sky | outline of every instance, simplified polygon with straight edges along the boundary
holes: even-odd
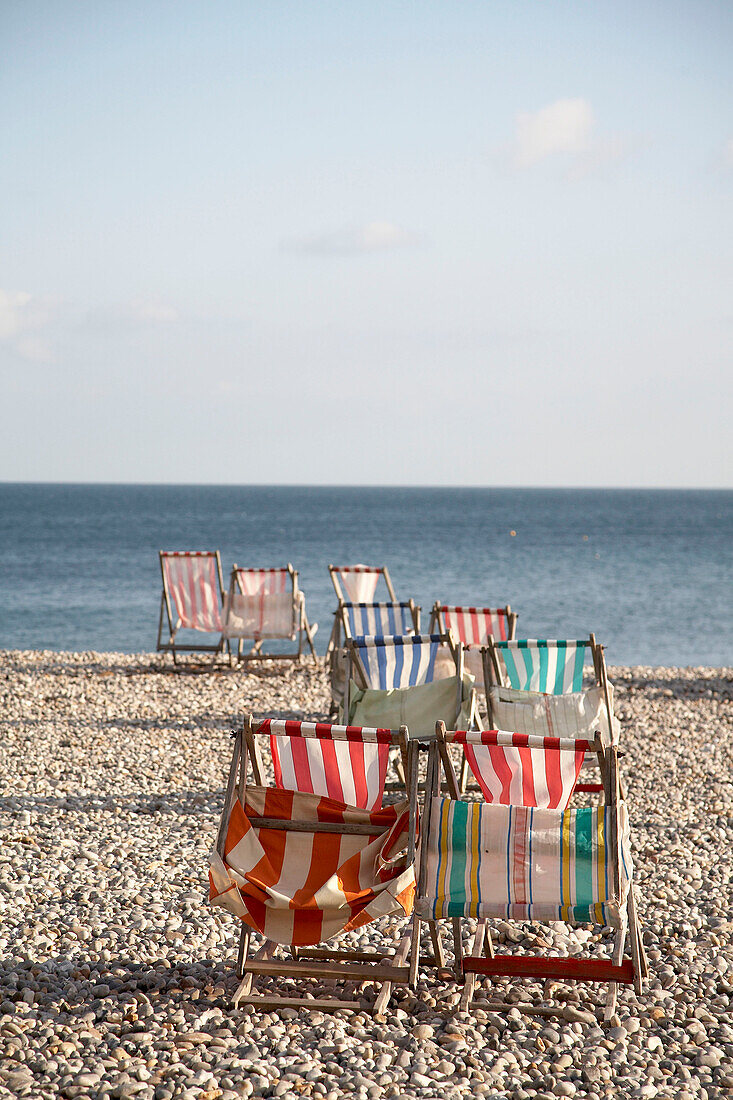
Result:
[[[408,0],[329,2],[2,0],[0,10],[0,481],[730,487],[733,343],[733,6],[729,2]]]

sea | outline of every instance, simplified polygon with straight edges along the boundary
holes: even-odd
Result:
[[[325,651],[336,602],[327,564],[387,564],[399,599],[415,598],[426,628],[433,601],[476,606],[510,605],[518,614],[517,637],[582,638],[592,632],[606,645],[609,664],[718,667],[733,664],[733,587],[731,583],[731,548],[733,544],[733,491],[156,485],[0,483],[0,648],[148,653],[155,649],[161,586],[158,550],[220,550],[226,580],[231,566],[276,566],[291,561],[298,571],[310,621],[318,621],[317,649]]]

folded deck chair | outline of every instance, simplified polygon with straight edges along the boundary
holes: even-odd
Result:
[[[412,936],[406,930],[395,951],[340,949],[324,942],[387,915],[410,916],[414,898],[417,825],[417,746],[408,744],[408,730],[370,729],[250,717],[236,735],[217,847],[210,861],[210,902],[232,912],[242,922],[237,969],[241,982],[234,999],[269,1007],[305,1007],[323,1010],[362,1009],[362,1003],[338,998],[291,998],[252,993],[254,975],[378,983],[380,987],[373,1010],[380,1015],[388,1003],[392,982],[410,982],[409,950]],[[399,748],[405,762],[406,783],[401,801],[395,805],[382,805],[389,747]],[[266,786],[259,741],[266,738],[270,746],[276,785]],[[251,958],[249,951],[252,930],[266,938],[263,947]],[[290,948],[291,959],[278,957],[278,944]],[[247,781],[248,764],[252,771],[252,783]]]
[[[443,605],[436,601],[432,609],[429,632],[437,631],[443,633],[449,632],[464,645],[466,668],[476,677],[477,687],[482,684],[483,667],[481,649],[490,637],[500,640],[513,639],[518,617],[508,605],[498,608],[485,608]]]
[[[328,568],[330,577],[339,601],[348,601],[357,603],[373,601],[379,579],[382,577],[386,586],[389,598],[394,603],[397,599],[387,567],[383,566],[377,567],[360,564],[349,566],[335,566],[331,563]]]
[[[441,719],[450,725],[465,725],[468,729],[475,725],[477,711],[473,676],[464,671],[462,647],[454,642],[450,635],[424,635],[381,637],[360,637],[347,639],[347,676],[344,702],[341,709],[344,720],[354,724],[409,726],[412,737],[432,736],[437,719]],[[453,675],[436,679],[436,665],[442,646],[451,656]]]
[[[465,984],[460,1007],[468,1010],[478,977],[525,977],[537,980],[576,980],[608,983],[605,1017],[613,1015],[618,984],[633,984],[638,994],[647,971],[634,902],[627,812],[619,792],[616,749],[596,741],[584,743],[495,731],[446,733],[440,724],[429,756],[418,890],[412,932],[417,941],[421,921],[453,920],[454,977]],[[505,921],[562,922],[614,928],[613,958],[539,957],[527,954],[495,955],[488,924],[492,917]],[[568,807],[586,751],[603,752],[606,799],[604,806]],[[462,801],[446,749],[449,744],[462,749],[485,797],[480,802]],[[479,921],[467,954],[463,952],[461,922],[467,917]],[[441,769],[447,782],[449,798],[441,795]],[[631,958],[623,958],[627,939]]]
[[[297,573],[289,562],[285,568],[240,568],[235,564],[231,573],[229,590],[225,600],[223,634],[226,639],[238,639],[237,658],[241,661],[260,659],[288,659],[301,660],[304,635],[313,657],[317,661],[313,640],[318,624],[311,628],[306,614],[304,594],[299,590]],[[293,641],[298,640],[297,652],[262,652],[262,641],[276,639]],[[249,653],[243,654],[243,641],[248,638],[254,643]]]
[[[326,662],[331,688],[331,712],[335,714],[343,698],[346,679],[347,656],[342,641],[350,637],[410,635],[419,633],[421,609],[410,600],[405,602],[357,603],[340,601],[326,658]]]
[[[225,643],[223,635],[222,610],[224,595],[222,572],[219,552],[160,552],[159,556],[162,579],[162,589],[156,650],[160,652],[171,652],[175,664],[177,652],[208,652],[216,654],[222,651]],[[176,635],[180,629],[220,635],[217,644],[176,641]],[[168,624],[168,641],[163,641],[164,615]]]

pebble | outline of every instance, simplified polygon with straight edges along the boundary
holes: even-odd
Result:
[[[460,1100],[475,1096],[549,1100],[562,1096],[706,1100],[733,1088],[733,921],[731,906],[733,831],[733,751],[730,670],[611,668],[623,738],[622,774],[630,807],[639,907],[652,974],[639,1001],[630,987],[619,992],[616,1018],[602,1028],[600,999],[589,986],[557,985],[550,998],[560,1014],[552,1019],[479,1007],[459,1015],[457,990],[424,972],[415,994],[398,988],[381,1023],[369,1016],[230,1008],[237,940],[234,922],[205,904],[207,855],[214,842],[231,748],[229,732],[247,710],[325,718],[329,701],[325,675],[311,665],[173,672],[169,661],[150,655],[1,652],[0,668],[0,827],[4,836],[0,880],[0,1094],[43,1100],[224,1100],[278,1096],[371,1100]],[[607,953],[609,940],[595,929],[494,922],[503,949],[529,950],[537,936],[557,951]],[[476,1000],[544,1000],[542,985],[498,983],[478,991]],[[371,944],[371,929],[350,934],[352,944]],[[386,920],[382,930],[394,940],[402,930],[398,921]],[[271,989],[297,993],[287,980],[272,980]]]

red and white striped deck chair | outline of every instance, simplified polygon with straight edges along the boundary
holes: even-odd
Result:
[[[489,637],[501,640],[508,640],[514,637],[518,617],[509,606],[494,608],[443,605],[436,601],[432,610],[430,625],[430,633],[434,630],[443,633],[450,631],[455,639],[461,642],[464,648],[466,667],[476,678],[477,687],[483,688],[483,667],[481,647],[485,646]]]
[[[161,598],[156,651],[172,653],[175,664],[178,652],[209,652],[215,654],[221,652],[224,646],[222,615],[222,607],[224,596],[222,572],[219,552],[159,552],[159,556],[163,588]],[[176,635],[181,629],[220,635],[217,645],[176,641]],[[167,619],[169,636],[167,641],[163,641],[164,615]]]
[[[237,972],[241,982],[234,999],[269,1007],[305,1007],[323,1010],[362,1009],[362,1002],[328,998],[278,997],[252,993],[254,975],[379,983],[373,1011],[379,1015],[385,1010],[393,982],[408,983],[412,975],[408,960],[411,938],[407,928],[396,950],[342,949],[325,943],[341,933],[353,932],[384,916],[410,916],[414,899],[417,826],[417,746],[409,744],[407,730],[370,729],[264,718],[255,720],[250,716],[236,736],[216,850],[210,860],[210,902],[231,911],[241,922]],[[387,755],[393,745],[403,754],[406,778],[401,802],[383,805]],[[265,737],[271,749],[275,786],[266,785],[266,770],[258,743]],[[249,952],[252,931],[265,938],[260,950],[251,958]],[[291,958],[278,957],[279,945],[289,947]]]
[[[299,590],[297,573],[289,562],[284,568],[240,568],[235,564],[232,569],[228,594],[225,600],[223,634],[228,639],[238,639],[237,658],[241,660],[266,659],[301,659],[304,636],[307,641],[313,658],[317,660],[313,640],[318,624],[311,627],[306,614],[304,594]],[[297,652],[263,652],[262,643],[266,640],[282,640],[295,641],[297,637],[298,645]],[[243,641],[248,638],[254,643],[249,653],[243,654]]]
[[[376,567],[360,564],[349,566],[335,566],[331,563],[328,568],[330,577],[339,601],[355,603],[370,603],[374,601],[376,589],[381,576],[388,591],[389,598],[393,603],[397,600],[387,566]]]
[[[635,910],[627,814],[620,792],[615,747],[592,741],[532,737],[502,731],[448,732],[439,723],[428,766],[420,875],[414,920],[416,941],[421,921],[453,920],[455,979],[464,983],[461,1008],[467,1011],[479,976],[608,982],[606,1019],[614,1013],[618,984],[633,984],[639,994],[647,969]],[[491,918],[522,921],[560,921],[614,928],[613,958],[538,957],[527,954],[495,955],[488,923]],[[586,751],[603,754],[606,797],[604,806],[569,806]],[[483,801],[462,801],[446,746],[461,748],[482,790]],[[468,917],[478,922],[467,953],[463,951],[461,922]],[[449,797],[441,797],[441,769],[447,782]],[[624,960],[624,948],[628,939],[632,958]]]

